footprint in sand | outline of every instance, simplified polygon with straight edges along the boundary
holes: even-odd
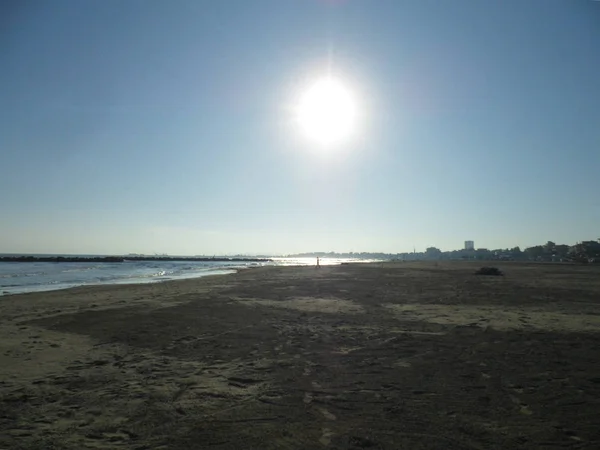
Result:
[[[521,414],[528,415],[528,416],[533,414],[533,413],[527,404],[523,403],[519,398],[513,395],[510,395],[510,399],[518,406],[519,406],[519,411]]]
[[[565,434],[571,439],[577,441],[582,441],[582,438],[576,435],[576,433],[572,431],[565,431]]]
[[[318,408],[319,411],[326,419],[331,420],[333,421],[337,419],[337,417],[325,408]]]
[[[327,428],[323,428],[322,431],[322,435],[319,441],[322,445],[327,446],[331,443],[331,437],[333,436],[333,432],[329,429]]]
[[[399,360],[392,365],[395,367],[408,368],[412,366],[412,365],[409,361],[403,360]]]
[[[520,408],[520,413],[526,415],[532,415],[533,413],[526,404],[522,404]]]

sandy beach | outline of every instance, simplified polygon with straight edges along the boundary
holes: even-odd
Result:
[[[0,298],[0,449],[389,449],[479,449],[600,448],[600,267],[551,264],[502,263],[503,277],[473,275],[480,263],[365,263],[316,267],[266,267],[244,270],[236,274],[154,284],[88,287],[32,294],[12,295]]]

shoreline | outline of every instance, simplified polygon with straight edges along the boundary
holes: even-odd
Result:
[[[160,284],[174,282],[180,282],[216,276],[222,276],[234,274],[242,270],[250,269],[256,267],[245,267],[243,268],[238,267],[230,269],[229,268],[212,270],[197,275],[189,276],[183,276],[169,279],[137,278],[141,281],[130,281],[126,279],[123,281],[119,281],[120,279],[99,283],[87,283],[66,285],[59,287],[53,287],[46,285],[37,288],[30,286],[26,286],[22,289],[27,289],[20,292],[9,292],[0,287],[0,298],[19,295],[20,296],[30,294],[39,294],[83,288],[110,287],[115,288],[129,286]]]
[[[294,265],[273,265],[240,267],[217,269],[208,273],[169,279],[137,278],[144,281],[117,281],[83,284],[73,284],[68,286],[53,288],[49,285],[20,292],[7,292],[0,286],[0,298],[4,299],[10,296],[21,296],[31,294],[39,294],[83,288],[109,287],[116,288],[127,286],[150,285],[174,282],[182,282],[216,276],[230,275],[250,269],[269,268],[267,267],[294,268],[315,267],[314,265],[302,264]],[[368,265],[388,265],[399,268],[414,269],[421,267],[436,267],[440,266],[465,267],[479,268],[486,261],[460,261],[360,261],[342,262],[334,264],[322,264],[321,267]],[[566,266],[574,268],[580,268],[587,267],[591,269],[597,268],[600,275],[600,266],[561,262],[505,261],[499,266],[508,267],[514,265],[515,267],[530,268],[550,266]]]
[[[13,264],[9,261],[4,261],[5,265],[0,262],[0,297],[33,292],[48,292],[81,286],[142,284],[201,277],[216,274],[227,274],[237,270],[266,265],[283,266],[294,266],[313,265],[314,260],[306,258],[299,259],[285,258],[264,259],[260,258],[228,258],[224,260],[220,258],[180,258],[139,258],[139,260],[126,260],[112,264],[105,264],[112,261],[111,257],[89,255],[75,256],[63,265],[59,259],[64,257],[57,255],[30,255],[26,261],[22,256],[8,255],[20,261]],[[321,261],[321,265],[345,264],[349,261],[363,263],[372,261],[326,259]],[[81,265],[69,266],[73,262]]]

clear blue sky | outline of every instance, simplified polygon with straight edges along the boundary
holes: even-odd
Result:
[[[82,0],[26,1],[9,0],[0,6],[0,252],[227,254],[231,253],[287,253],[305,251],[373,251],[400,252],[433,245],[445,250],[461,247],[465,239],[473,239],[478,247],[529,246],[551,240],[564,243],[600,238],[600,2],[581,0],[444,1],[434,0],[270,0],[207,1],[193,0]],[[361,135],[332,152],[322,152],[291,126],[290,108],[306,80],[330,69],[351,85],[361,111]]]

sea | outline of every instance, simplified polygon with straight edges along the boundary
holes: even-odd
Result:
[[[227,261],[223,262],[201,261],[127,261],[114,263],[102,262],[0,262],[0,296],[19,293],[36,292],[70,288],[79,286],[98,285],[153,283],[215,275],[223,275],[254,267],[274,265],[281,266],[315,265],[317,258],[272,258],[271,261],[253,262]],[[353,262],[371,262],[375,260],[364,260],[333,258],[320,258],[321,265],[332,265]],[[89,257],[97,255],[77,255]]]

